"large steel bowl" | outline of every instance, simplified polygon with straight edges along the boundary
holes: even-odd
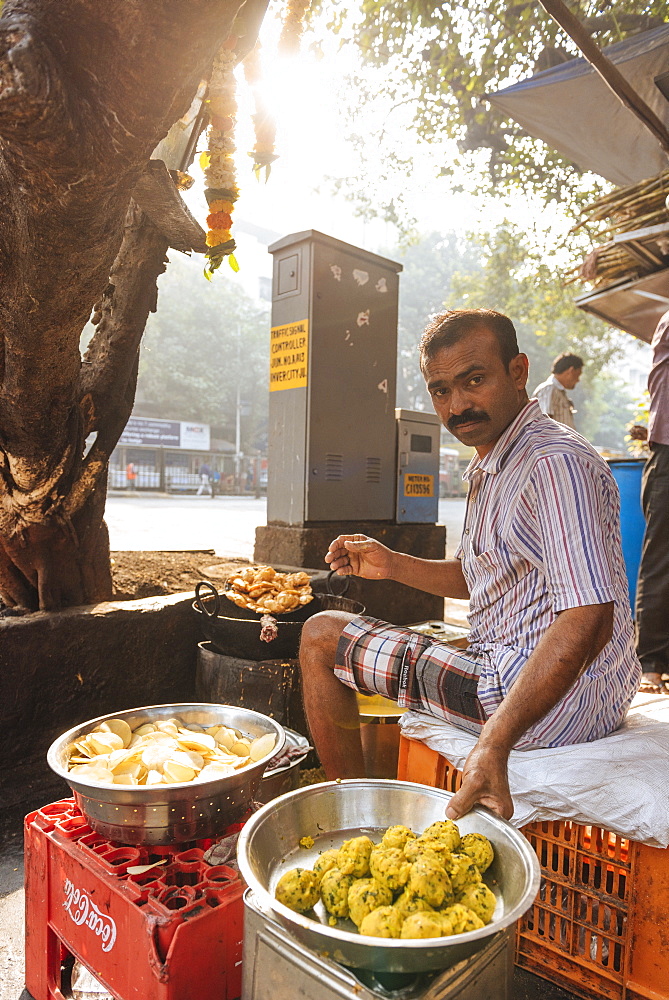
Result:
[[[263,906],[269,906],[279,920],[299,942],[323,956],[350,967],[389,972],[415,972],[447,968],[480,950],[492,935],[514,923],[531,905],[539,889],[540,873],[537,857],[524,837],[507,822],[486,809],[477,806],[458,822],[461,833],[480,832],[491,840],[496,856],[484,879],[499,900],[491,923],[483,928],[456,936],[408,941],[359,936],[352,922],[340,920],[334,928],[327,925],[328,915],[320,902],[308,915],[296,913],[273,898],[276,885],[283,872],[296,867],[310,868],[322,851],[340,846],[345,839],[365,833],[376,842],[390,825],[405,824],[418,833],[444,816],[451,792],[403,781],[362,779],[309,786],[288,793],[264,806],[245,824],[238,841],[238,862],[243,876]],[[315,846],[307,850],[299,846],[300,837],[313,836]]]
[[[254,711],[229,705],[184,703],[143,707],[102,716],[75,727],[58,738],[48,750],[47,759],[51,768],[69,784],[79,807],[94,830],[111,840],[127,844],[169,844],[219,836],[246,812],[253,799],[268,761],[283,748],[285,737],[284,729],[272,719]],[[276,747],[262,759],[227,777],[204,781],[136,787],[104,784],[75,777],[67,768],[68,748],[71,743],[107,719],[116,718],[125,720],[133,729],[142,724],[173,717],[204,726],[222,724],[234,728],[253,738],[272,732],[276,737]]]
[[[287,765],[265,773],[255,798],[257,802],[264,803],[276,798],[283,794],[296,788],[299,782],[300,767],[311,748],[308,739],[295,731],[284,726],[287,749],[296,748],[303,750],[303,755],[294,757]]]

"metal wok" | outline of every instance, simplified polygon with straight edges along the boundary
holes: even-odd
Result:
[[[320,611],[331,610],[345,611],[355,615],[364,613],[364,605],[331,591],[331,573],[328,577],[328,593],[315,593],[312,601],[294,611],[274,616],[277,626],[278,636],[269,642],[260,640],[261,616],[258,612],[239,607],[218,592],[214,586],[207,581],[198,582],[195,591],[196,595],[192,607],[200,616],[203,633],[217,652],[228,656],[251,660],[292,659],[297,658],[303,622]]]
[[[499,899],[492,922],[484,928],[451,937],[416,940],[395,940],[360,936],[350,920],[340,920],[335,928],[328,926],[327,915],[320,901],[308,915],[294,912],[273,898],[276,885],[283,872],[295,867],[311,867],[321,852],[340,845],[348,838],[366,833],[377,843],[387,827],[402,823],[419,832],[435,821],[442,818],[452,793],[426,786],[395,780],[360,779],[309,786],[286,794],[266,805],[245,824],[238,841],[238,861],[242,874],[263,907],[267,906],[301,944],[345,966],[387,972],[416,972],[448,968],[482,948],[494,934],[514,923],[531,905],[539,889],[540,873],[536,855],[524,837],[505,820],[478,806],[457,823],[462,833],[480,832],[489,838],[496,852],[495,860],[483,878]],[[314,847],[306,850],[297,845],[301,837],[313,836]]]

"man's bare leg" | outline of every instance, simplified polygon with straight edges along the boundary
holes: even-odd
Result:
[[[343,629],[355,616],[344,612],[330,611],[317,614],[308,619],[303,626],[300,650],[300,663],[304,704],[311,732],[322,764],[328,779],[364,777],[364,770],[360,733],[360,722],[355,691],[343,684],[334,673],[336,648]]]

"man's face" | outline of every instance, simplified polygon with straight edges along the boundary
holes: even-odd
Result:
[[[451,347],[442,348],[426,363],[423,372],[435,410],[442,422],[463,444],[475,447],[481,457],[488,453],[502,433],[520,411],[527,400],[525,389],[528,373],[527,356],[520,354],[510,362],[508,372],[501,358],[499,344],[493,333],[481,326]]]
[[[559,377],[560,380],[565,388],[570,390],[574,388],[580,379],[582,372],[582,368],[577,368],[572,366],[564,371]]]

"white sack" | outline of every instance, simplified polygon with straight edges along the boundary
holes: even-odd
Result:
[[[666,792],[669,776],[669,696],[637,695],[623,726],[608,737],[589,743],[546,749],[512,751],[509,761],[509,782],[515,810],[512,822],[517,827],[539,820],[571,820],[583,825],[597,826],[650,846],[663,848],[669,846],[669,797]],[[460,770],[477,739],[471,734],[423,713],[407,712],[400,719],[402,735],[419,740],[442,755]]]

